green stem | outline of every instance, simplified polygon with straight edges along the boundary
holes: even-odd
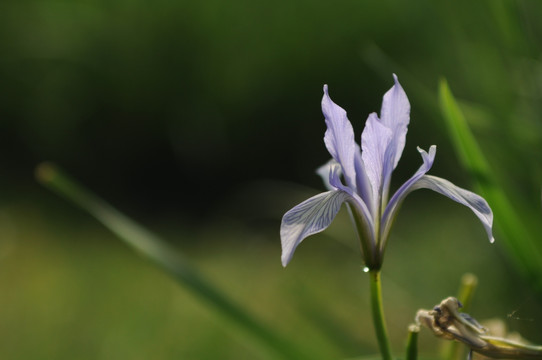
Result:
[[[370,273],[371,306],[374,326],[381,354],[383,360],[392,360],[391,349],[386,327],[383,309],[382,294],[381,287],[380,270],[371,270]]]
[[[408,360],[417,360],[417,351],[418,353],[417,344],[418,334],[420,330],[419,326],[415,324],[411,324],[408,329],[409,333],[407,342],[406,355],[405,359]]]

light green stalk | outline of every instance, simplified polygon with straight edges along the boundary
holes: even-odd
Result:
[[[382,356],[382,360],[392,360],[392,354],[384,316],[382,296],[380,270],[372,270],[369,272],[370,276],[370,287],[371,305],[373,321],[376,334],[380,350]]]
[[[409,333],[408,335],[406,351],[405,358],[407,360],[417,360],[417,356],[418,350],[417,344],[418,334],[420,330],[419,326],[415,324],[411,324],[408,328]]]

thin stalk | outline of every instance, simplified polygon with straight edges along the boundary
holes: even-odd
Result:
[[[383,306],[381,286],[380,271],[378,270],[372,270],[369,272],[370,276],[370,282],[371,304],[372,314],[374,326],[381,354],[383,360],[392,360],[392,355],[390,343],[386,327]]]
[[[420,330],[419,326],[415,324],[411,324],[408,329],[409,332],[407,341],[406,354],[405,359],[408,360],[417,360],[417,352],[418,354],[417,344],[418,334]]]

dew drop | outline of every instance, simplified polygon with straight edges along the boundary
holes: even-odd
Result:
[[[367,273],[368,272],[371,270],[367,267],[364,267],[363,270],[363,272]]]

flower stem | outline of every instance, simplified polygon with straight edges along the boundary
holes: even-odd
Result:
[[[374,326],[381,354],[383,360],[392,360],[391,349],[386,327],[383,309],[382,294],[381,287],[380,270],[371,270],[370,273],[371,306]]]
[[[405,359],[408,360],[417,360],[417,342],[418,334],[420,330],[419,326],[415,324],[411,324],[408,328],[409,333],[408,336],[407,342],[406,355]]]

